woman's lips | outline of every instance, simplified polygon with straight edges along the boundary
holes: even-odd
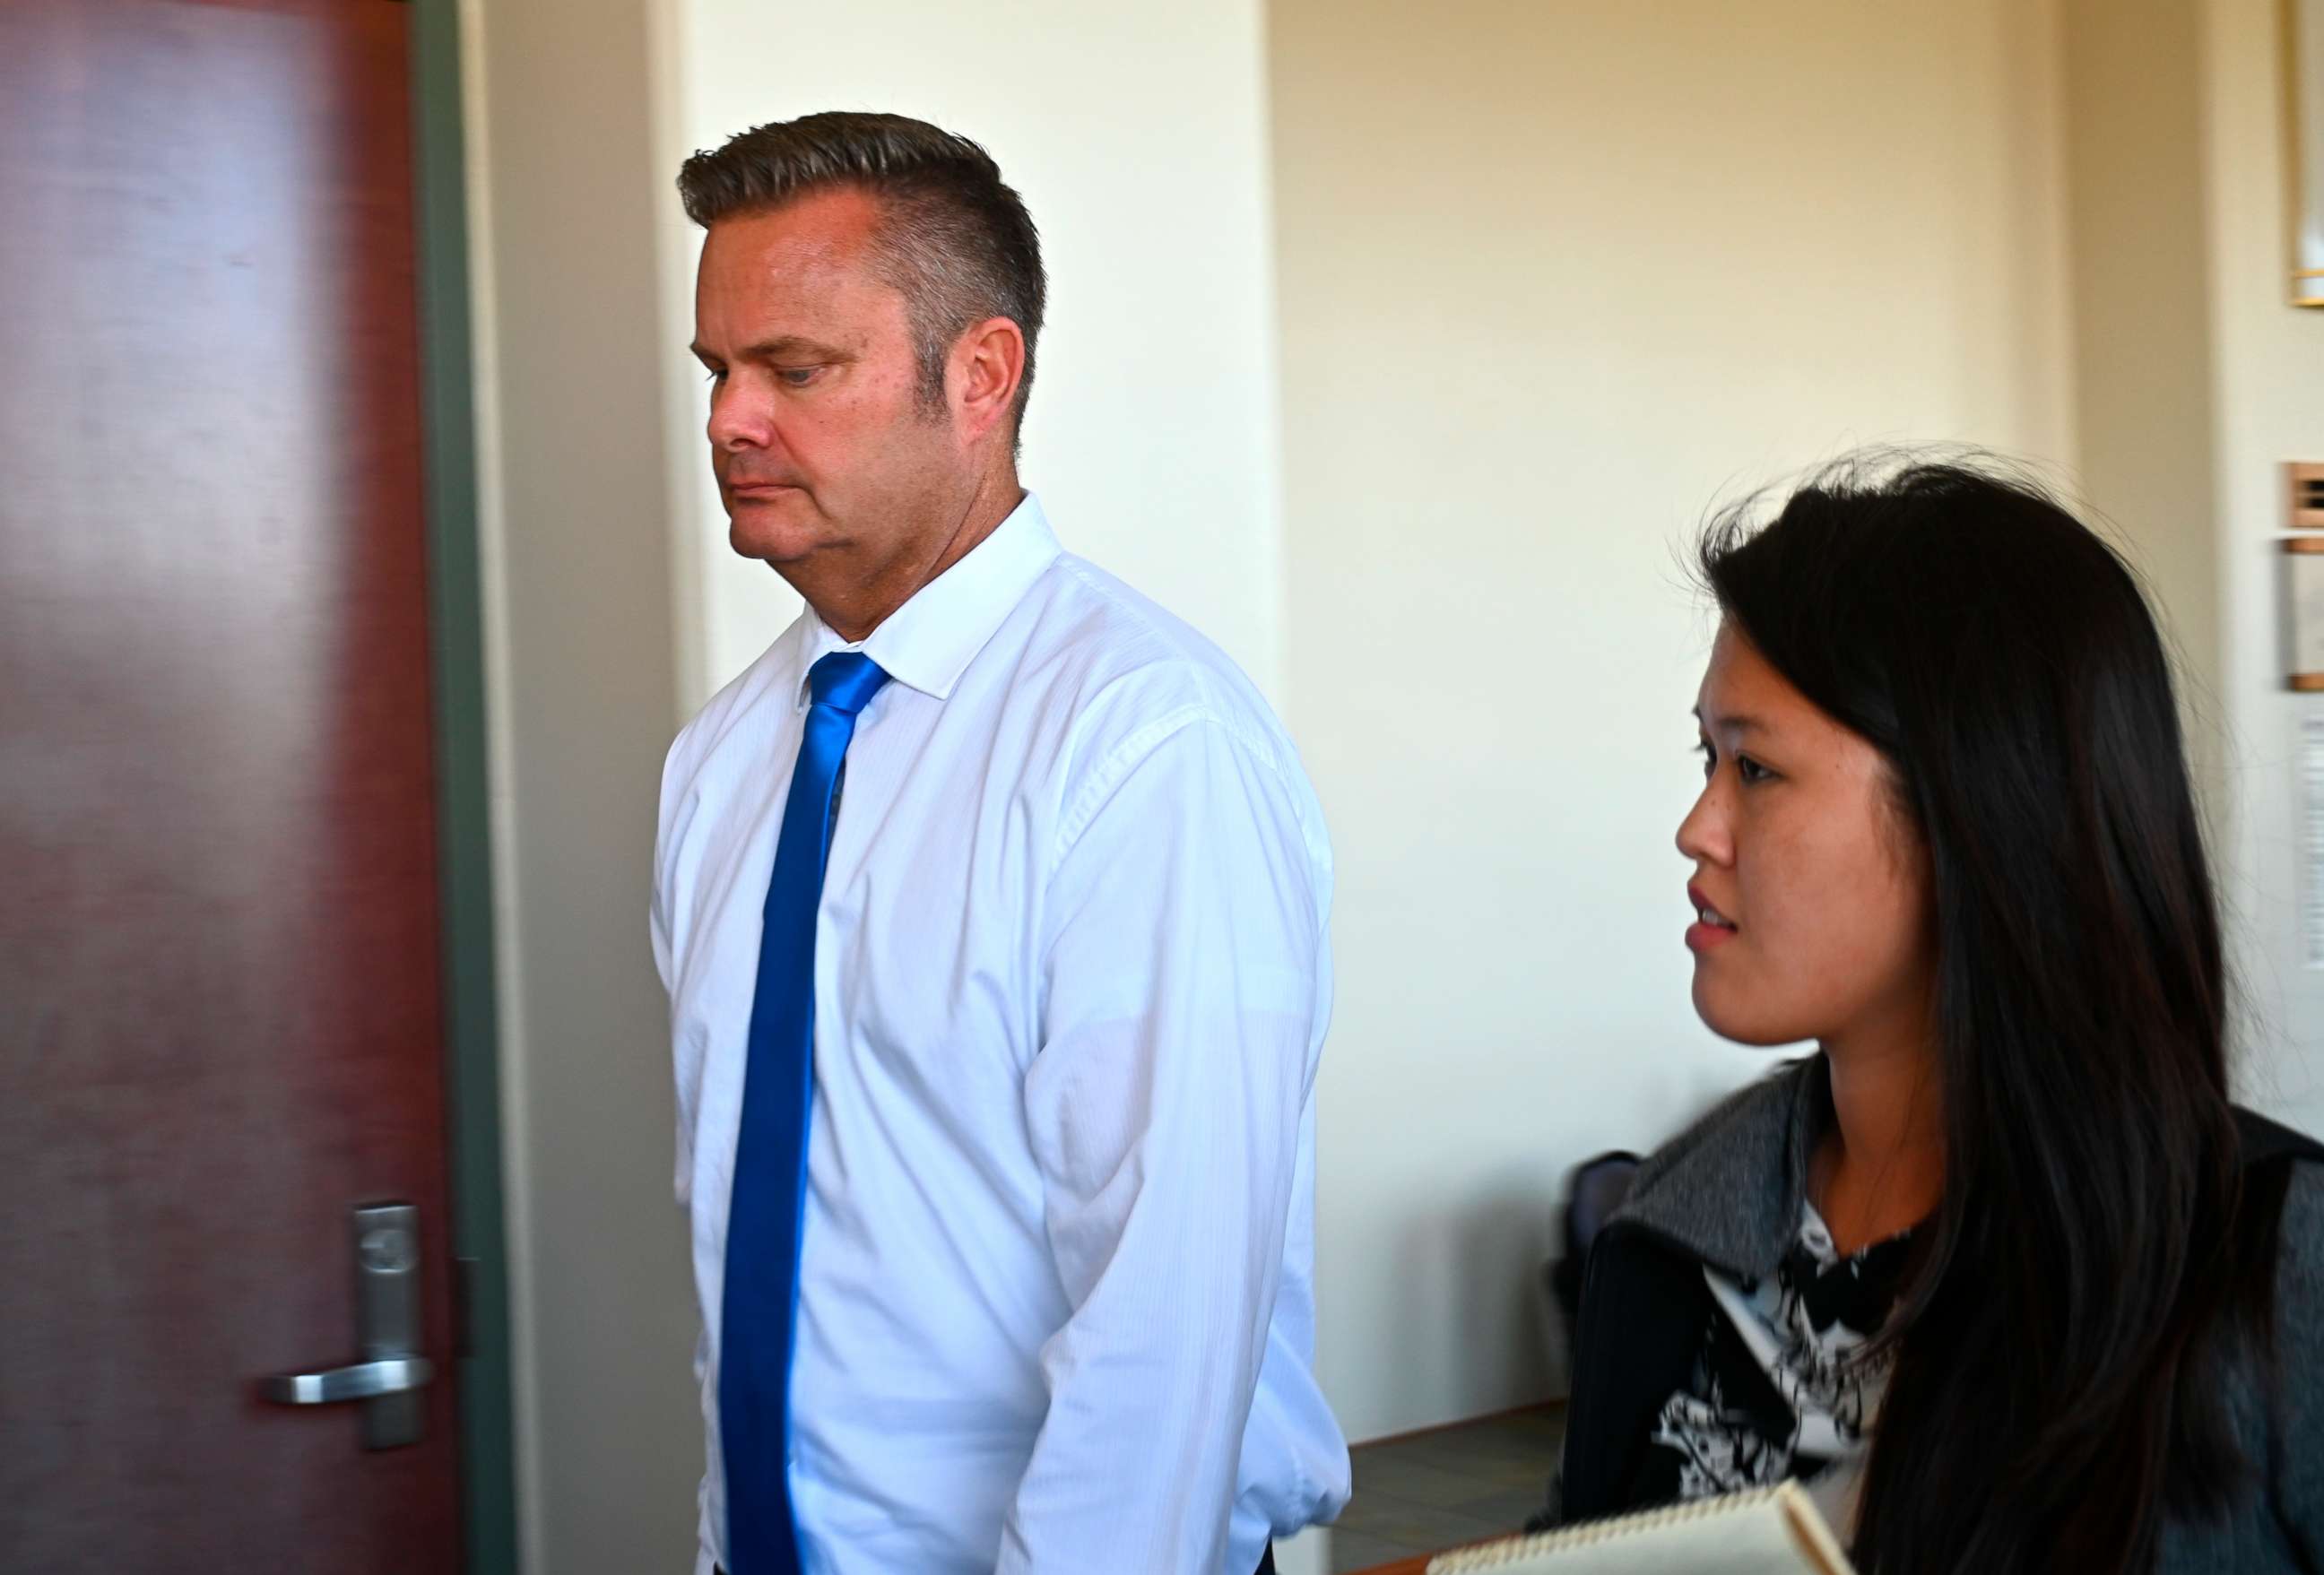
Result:
[[[1690,904],[1697,913],[1697,921],[1686,930],[1685,942],[1690,950],[1701,954],[1724,944],[1738,935],[1737,926],[1713,906],[1696,887],[1690,885],[1688,894]]]

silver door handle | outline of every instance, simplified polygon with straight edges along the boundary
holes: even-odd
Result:
[[[264,1380],[262,1387],[265,1398],[278,1404],[300,1405],[350,1402],[409,1392],[423,1386],[433,1376],[433,1366],[426,1358],[411,1357],[375,1360],[318,1372],[279,1375]]]
[[[354,1209],[351,1235],[355,1265],[357,1362],[325,1370],[279,1375],[260,1380],[257,1392],[265,1400],[291,1406],[360,1402],[364,1448],[385,1449],[418,1442],[424,1431],[425,1405],[418,1391],[433,1377],[434,1365],[419,1352],[422,1323],[419,1278],[420,1254],[416,1207],[396,1202]]]

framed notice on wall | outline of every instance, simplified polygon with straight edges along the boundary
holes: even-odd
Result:
[[[2283,0],[2287,29],[2287,108],[2291,121],[2292,216],[2292,298],[2296,305],[2324,308],[2324,0]]]

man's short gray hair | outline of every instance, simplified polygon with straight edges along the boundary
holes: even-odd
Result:
[[[996,163],[979,143],[921,121],[890,114],[827,112],[755,127],[687,160],[677,180],[687,216],[706,228],[724,218],[770,211],[812,192],[840,188],[860,189],[880,200],[883,213],[875,240],[884,277],[905,296],[915,346],[922,407],[941,409],[946,364],[954,342],[972,325],[997,316],[1012,319],[1024,335],[1024,364],[1013,414],[1020,432],[1045,306],[1046,282],[1037,229],[1019,194],[1003,181]]]

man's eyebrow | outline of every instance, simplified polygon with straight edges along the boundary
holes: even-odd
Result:
[[[739,353],[739,359],[745,361],[767,361],[804,356],[828,362],[853,360],[853,355],[840,348],[795,335],[786,335],[744,345]],[[704,345],[696,342],[688,347],[695,357],[707,364],[718,359]]]

